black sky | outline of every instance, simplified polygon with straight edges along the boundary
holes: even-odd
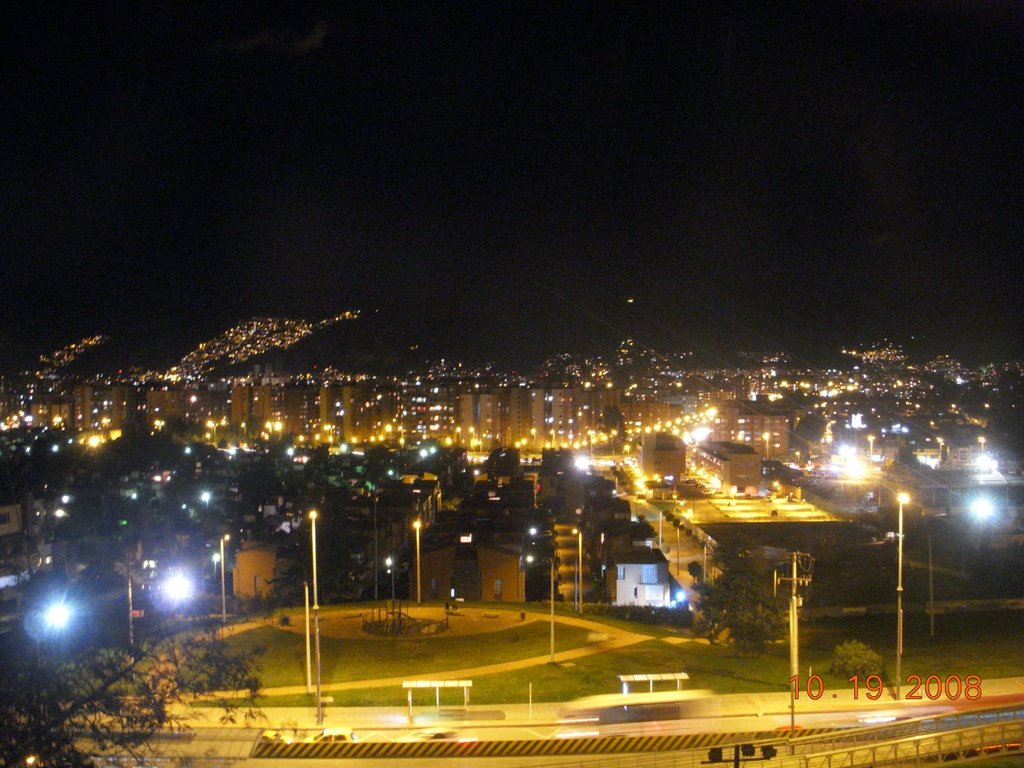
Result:
[[[0,105],[0,259],[4,299],[0,314],[0,362],[38,354],[86,334],[107,333],[158,349],[183,352],[197,340],[251,315],[325,316],[347,308],[384,309],[377,317],[426,352],[500,361],[596,347],[630,334],[657,345],[716,353],[739,348],[782,348],[809,360],[843,343],[923,335],[931,351],[947,350],[973,361],[1024,356],[1019,275],[1024,215],[1024,3],[933,2],[890,3],[685,3],[403,4],[256,5],[223,3],[60,4],[2,11],[4,85]]]

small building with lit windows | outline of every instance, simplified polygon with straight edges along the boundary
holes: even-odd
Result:
[[[615,551],[610,566],[606,571],[607,587],[609,599],[613,605],[632,605],[654,607],[666,607],[670,606],[673,581],[669,573],[668,562],[660,549],[644,546],[633,546]]]
[[[711,480],[712,486],[729,495],[759,493],[762,479],[761,468],[761,456],[752,446],[738,443],[711,441],[697,445],[692,453],[694,466]]]
[[[642,438],[641,445],[641,468],[646,476],[650,477],[678,479],[685,474],[686,464],[686,451],[682,440],[677,436],[667,433],[645,433]]]

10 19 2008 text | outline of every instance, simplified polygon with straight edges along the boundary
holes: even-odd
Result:
[[[862,678],[858,675],[851,676],[848,681],[852,686],[852,699],[857,700],[862,697],[874,701],[884,698],[908,700],[936,700],[941,699],[954,700],[963,699],[971,701],[980,699],[982,695],[982,681],[980,676],[972,674],[962,678],[958,675],[950,675],[944,678],[938,675],[931,675],[923,678],[919,675],[913,674],[907,676],[905,683],[908,689],[905,695],[899,696],[895,693],[887,693],[885,683],[879,675],[870,675]],[[817,700],[826,695],[825,686],[821,676],[811,674],[802,682],[800,676],[794,676],[789,679],[790,689],[794,699],[799,699],[803,695],[812,700]],[[838,692],[833,692],[830,698],[838,698]]]

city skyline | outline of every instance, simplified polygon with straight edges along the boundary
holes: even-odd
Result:
[[[180,358],[167,350],[151,351],[140,360],[131,359],[123,342],[101,334],[74,340],[58,349],[45,351],[20,369],[0,370],[0,375],[15,379],[28,376],[62,389],[77,380],[103,379],[140,382],[194,383],[265,378],[274,380],[329,381],[363,377],[424,376],[431,379],[500,378],[515,380],[582,381],[599,370],[598,381],[615,370],[659,370],[672,375],[719,369],[796,371],[858,370],[862,364],[891,371],[941,370],[973,376],[994,366],[1010,370],[1024,365],[1021,360],[970,362],[927,346],[928,339],[912,339],[909,346],[892,339],[866,340],[831,350],[827,359],[810,360],[804,352],[779,349],[678,350],[658,348],[630,337],[603,346],[592,339],[586,350],[564,350],[542,357],[537,349],[522,353],[520,366],[494,360],[463,359],[435,349],[433,355],[418,346],[396,348],[383,355],[375,343],[353,344],[353,339],[366,336],[365,316],[358,310],[346,310],[318,321],[299,318],[252,318],[236,324],[211,338],[189,341],[194,345]],[[369,335],[378,335],[383,329],[377,327]]]
[[[737,350],[781,350],[814,362],[845,346],[888,338],[980,363],[1024,357],[1014,278],[1022,239],[1021,149],[1022,11],[1011,3],[978,6],[826,3],[778,9],[511,6],[299,8],[268,15],[242,6],[195,10],[149,6],[131,14],[73,8],[6,11],[4,36],[9,82],[0,119],[6,139],[0,242],[6,300],[0,310],[0,370],[12,370],[77,339],[104,334],[125,347],[125,362],[167,351],[181,358],[195,344],[254,316],[320,319],[356,307],[373,333],[365,346],[385,357],[407,351],[515,366],[564,351],[591,353],[626,339],[724,361]]]

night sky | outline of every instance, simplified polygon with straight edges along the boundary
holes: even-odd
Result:
[[[887,337],[976,361],[1024,357],[1020,267],[1024,229],[1024,3],[932,2],[771,3],[771,11],[736,3],[388,3],[311,5],[206,3],[7,4],[0,14],[4,86],[0,92],[0,364],[19,362],[88,334],[106,333],[170,355],[251,316],[321,317],[359,307],[400,343],[419,344],[423,354],[518,362],[559,351],[596,351],[626,336],[723,360],[735,349],[781,349],[810,361],[840,346]]]

